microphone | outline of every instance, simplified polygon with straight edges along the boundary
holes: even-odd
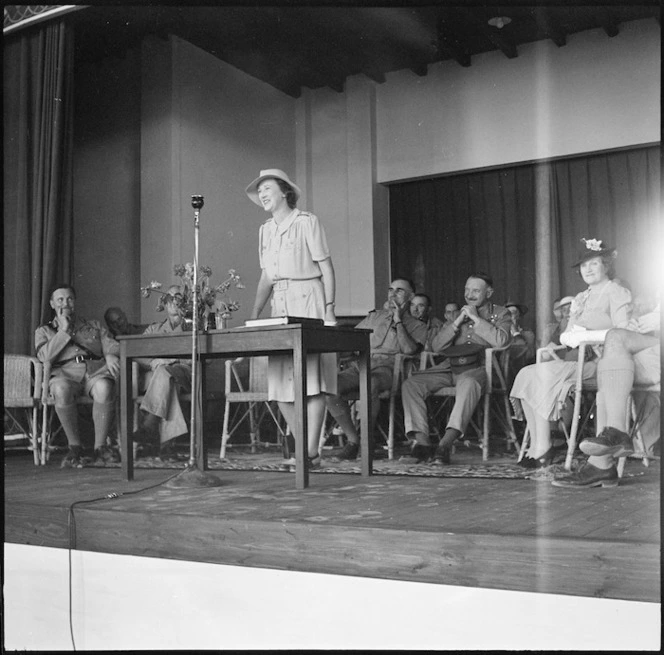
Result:
[[[198,210],[202,208],[204,204],[204,196],[200,195],[192,195],[191,198],[192,207],[196,210]]]

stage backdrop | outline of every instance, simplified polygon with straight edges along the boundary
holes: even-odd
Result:
[[[486,271],[494,277],[494,301],[501,304],[509,297],[534,309],[536,300],[535,265],[536,168],[540,167],[550,188],[549,215],[550,219],[553,297],[576,294],[583,289],[583,283],[571,267],[582,244],[580,238],[599,238],[618,249],[617,273],[636,293],[653,290],[661,276],[660,147],[648,147],[475,172],[390,185],[391,268],[393,277],[401,275],[412,278],[417,288],[431,295],[437,314],[441,315],[446,301],[462,302],[466,277],[473,271]],[[532,310],[524,321],[532,326],[535,314]]]

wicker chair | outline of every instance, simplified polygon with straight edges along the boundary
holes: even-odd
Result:
[[[12,421],[12,425],[17,427],[22,431],[26,431],[19,412],[23,410],[28,426],[28,432],[33,452],[34,463],[38,466],[40,462],[39,447],[39,410],[41,402],[43,371],[42,363],[34,357],[14,354],[4,354],[4,414]]]

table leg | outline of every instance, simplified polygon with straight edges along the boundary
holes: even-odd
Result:
[[[120,371],[120,415],[121,437],[122,465],[123,477],[127,480],[133,480],[134,476],[133,457],[133,444],[132,440],[133,424],[133,420],[132,411],[133,407],[132,388],[132,364],[131,359],[126,357],[126,346],[122,341],[121,346]]]
[[[295,441],[296,465],[296,489],[306,489],[309,483],[307,434],[308,435],[306,375],[306,350],[303,346],[301,332],[293,350],[293,373],[294,395],[294,425],[291,426]]]
[[[372,476],[373,464],[373,436],[371,428],[371,401],[370,378],[370,362],[368,350],[360,351],[359,362],[360,412],[360,424],[361,428],[360,435],[361,469],[361,476]]]

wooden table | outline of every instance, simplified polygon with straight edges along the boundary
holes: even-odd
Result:
[[[227,358],[281,354],[292,355],[294,367],[295,417],[291,429],[296,438],[296,488],[304,490],[308,485],[307,439],[300,436],[307,434],[306,373],[306,355],[314,353],[357,351],[359,355],[360,383],[360,421],[362,426],[369,426],[371,414],[369,330],[337,326],[309,326],[291,324],[256,328],[243,327],[200,333],[198,343],[201,365],[201,394],[205,398],[205,360],[211,358]],[[132,433],[133,429],[132,360],[139,357],[190,358],[192,350],[192,332],[172,334],[130,335],[116,337],[120,344],[121,372],[120,382],[121,396],[121,426],[122,468],[125,479],[132,480],[134,475]],[[361,474],[368,477],[372,471],[372,436],[366,428],[361,430]],[[195,460],[199,470],[207,470],[207,456],[202,431],[197,429],[195,437]]]

